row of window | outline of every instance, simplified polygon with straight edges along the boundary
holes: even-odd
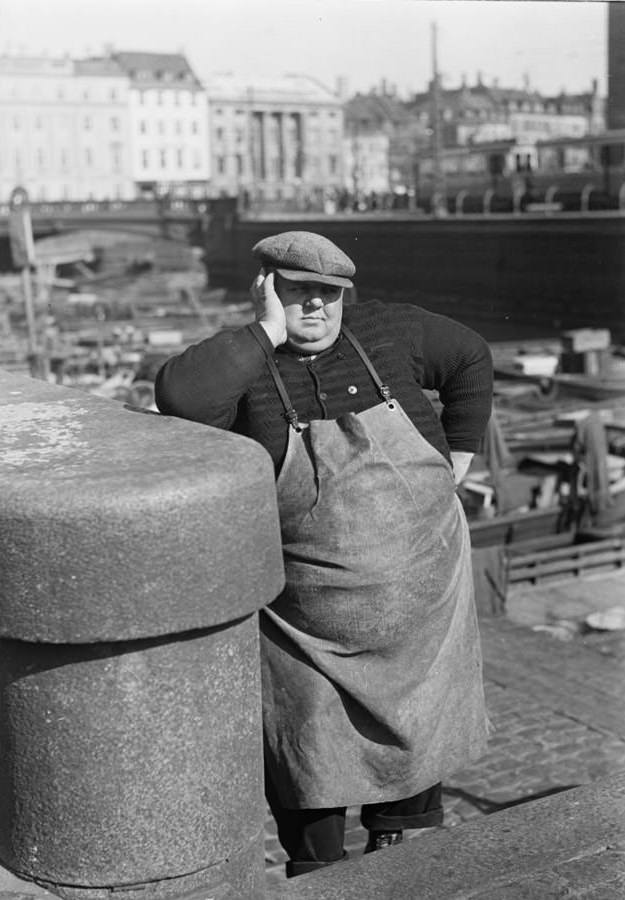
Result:
[[[50,128],[61,128],[67,130],[71,124],[71,118],[63,116],[50,121],[39,115],[32,119],[26,116],[14,115],[11,119],[11,127],[14,132],[20,132],[32,124],[35,130],[40,131],[46,126]],[[92,116],[87,115],[83,117],[81,125],[84,131],[92,131],[99,121]],[[122,119],[117,116],[111,116],[107,122],[112,133],[121,131]],[[173,132],[178,135],[184,134],[184,123],[180,120],[176,120],[173,124]],[[156,133],[162,135],[166,133],[168,122],[161,120],[156,123]],[[194,135],[200,134],[200,123],[196,120],[192,120],[189,126],[190,133]],[[139,132],[146,135],[149,131],[149,123],[142,119],[139,123]]]
[[[156,133],[163,136],[167,131],[167,127],[170,123],[160,119],[156,124]],[[184,133],[184,123],[180,120],[175,120],[173,124],[173,131],[176,135],[180,135]],[[142,134],[148,134],[150,130],[150,123],[146,120],[139,121],[139,132]],[[200,123],[196,120],[190,121],[190,133],[194,135],[200,134]]]
[[[252,165],[258,172],[260,177],[276,180],[291,176],[302,175],[298,170],[301,166],[299,159],[292,159],[288,165],[278,156],[267,157],[263,166],[257,158]],[[229,171],[238,176],[246,174],[246,157],[241,154],[236,154],[231,157],[221,155],[215,156],[215,169],[217,175],[225,175]],[[318,155],[307,154],[307,169],[314,174],[322,174],[324,158]],[[331,154],[325,157],[327,174],[334,176],[339,174],[339,157],[335,154]]]
[[[54,155],[42,148],[38,148],[32,154],[19,149],[10,156],[7,154],[4,159],[4,165],[9,165],[12,161],[15,171],[23,171],[25,167],[32,167],[41,173],[52,170],[68,171],[81,163],[86,168],[94,168],[97,163],[105,164],[109,171],[120,174],[123,170],[123,161],[124,155],[121,148],[110,148],[108,159],[104,160],[102,149],[96,153],[92,148],[83,148],[81,152],[77,154],[64,149]]]
[[[189,167],[189,161],[192,168],[198,170],[202,168],[203,160],[203,154],[198,150],[189,151],[188,148],[182,148],[170,149],[162,148],[157,150],[143,150],[141,154],[141,167],[145,170],[149,170],[156,166],[161,169],[176,168],[181,169],[185,169]]]
[[[61,85],[54,88],[41,80],[27,86],[23,84],[15,84],[7,90],[0,91],[0,99],[6,99],[14,101],[31,101],[37,103],[44,103],[48,101],[74,102],[78,101],[99,102],[110,102],[115,103],[124,101],[128,91],[112,88],[106,90],[82,89],[74,84],[70,86]]]
[[[33,120],[30,116],[13,115],[11,119],[11,127],[14,132],[18,132],[28,128],[32,124],[34,130],[40,131],[45,127],[54,129],[59,128],[66,130],[70,127],[73,119],[69,116],[60,116],[49,119],[39,115],[35,116]],[[111,131],[116,132],[120,132],[122,119],[117,116],[113,116],[108,119],[108,124]],[[82,120],[82,126],[85,131],[92,131],[97,120],[90,116],[85,116]]]
[[[200,96],[200,92],[178,91],[146,90],[141,90],[139,93],[139,103],[142,105],[148,105],[154,103],[159,106],[166,105],[180,106],[188,103],[193,106],[197,106]]]

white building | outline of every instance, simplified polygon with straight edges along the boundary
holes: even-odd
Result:
[[[15,186],[24,186],[33,200],[69,200],[130,198],[134,196],[127,149],[129,136],[128,83],[125,76],[112,60],[74,62],[68,58],[0,56],[0,201],[6,202]]]
[[[130,159],[131,175],[138,193],[200,198],[206,196],[210,170],[207,103],[205,91],[183,55],[136,52],[113,52],[112,57],[129,79]]]

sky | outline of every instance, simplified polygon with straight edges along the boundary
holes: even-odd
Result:
[[[202,80],[217,72],[229,72],[252,81],[256,77],[275,77],[288,73],[309,74],[333,89],[339,77],[345,77],[349,94],[379,86],[383,79],[403,96],[425,89],[432,72],[432,25],[436,24],[438,65],[445,87],[458,86],[463,78],[474,84],[479,73],[487,85],[497,80],[500,86],[521,87],[527,78],[531,87],[547,94],[588,91],[595,77],[603,94],[607,91],[607,4],[598,0],[355,0],[0,0],[0,52],[82,56],[101,54],[108,43],[120,50],[183,51]]]

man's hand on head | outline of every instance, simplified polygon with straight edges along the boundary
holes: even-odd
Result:
[[[287,336],[285,312],[281,301],[276,292],[274,282],[275,276],[273,271],[266,272],[263,267],[251,285],[251,294],[254,306],[256,322],[264,329],[273,346],[276,347],[286,342]]]

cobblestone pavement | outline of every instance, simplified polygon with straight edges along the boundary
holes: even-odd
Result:
[[[625,637],[621,634],[577,636],[566,642],[502,618],[481,621],[486,700],[493,731],[486,754],[477,762],[452,776],[444,785],[445,822],[442,827],[448,829],[499,810],[625,770]],[[266,870],[269,884],[283,881],[285,855],[278,842],[273,821],[269,813],[266,826]],[[358,820],[358,808],[348,810],[345,847],[354,856],[361,854],[367,837]]]

